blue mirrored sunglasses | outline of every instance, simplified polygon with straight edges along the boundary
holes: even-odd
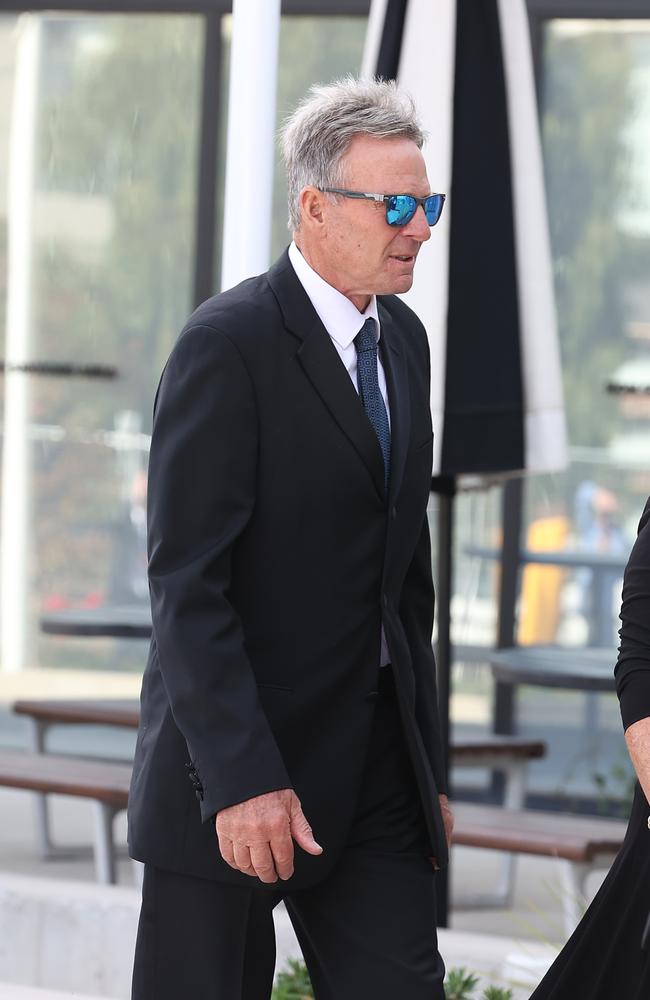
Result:
[[[409,194],[385,194],[361,192],[344,189],[327,187],[319,189],[326,193],[337,194],[349,198],[370,200],[384,203],[386,207],[386,222],[392,226],[403,226],[409,223],[415,215],[418,206],[422,206],[429,226],[434,226],[440,218],[445,200],[445,195],[440,193],[434,193],[425,198],[418,198]]]

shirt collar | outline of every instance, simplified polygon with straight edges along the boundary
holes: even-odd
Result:
[[[381,337],[376,295],[372,295],[366,310],[362,314],[348,298],[327,282],[309,265],[293,240],[288,251],[290,261],[298,278],[329,335],[343,350],[350,347],[368,317],[374,318],[377,341]]]

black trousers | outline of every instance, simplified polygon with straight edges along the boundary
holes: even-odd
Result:
[[[444,966],[437,950],[434,874],[415,780],[404,744],[390,668],[381,671],[379,693],[362,788],[348,844],[332,873],[314,888],[291,893],[284,885],[275,893],[254,888],[240,888],[145,866],[142,907],[136,949],[131,1000],[270,1000],[275,963],[275,944],[272,909],[283,898],[313,982],[315,1000],[358,1000],[369,996],[376,1000],[444,1000]]]

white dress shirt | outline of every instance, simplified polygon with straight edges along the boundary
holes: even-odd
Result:
[[[348,298],[324,280],[307,262],[293,240],[288,251],[290,261],[299,280],[330,337],[352,381],[354,388],[358,393],[357,372],[357,355],[354,340],[366,320],[371,316],[375,321],[375,329],[378,344],[381,336],[376,297],[372,296],[365,312],[360,312]],[[377,354],[379,387],[385,404],[390,427],[390,413],[385,374],[379,350]],[[383,628],[382,626],[380,665],[385,666],[391,661]]]
[[[378,344],[381,335],[376,296],[372,296],[365,312],[360,312],[348,298],[328,283],[307,263],[293,240],[289,248],[289,258],[298,278],[329,335],[351,379],[355,389],[358,393],[357,374],[357,355],[354,340],[368,317],[375,319],[376,336]],[[385,404],[390,426],[390,412],[384,368],[378,350],[378,378],[380,390]]]

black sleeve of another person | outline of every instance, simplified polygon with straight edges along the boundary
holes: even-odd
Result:
[[[650,499],[646,504],[639,526],[639,531],[625,570],[621,611],[620,646],[615,672],[616,683],[624,729],[643,718],[650,717]]]

